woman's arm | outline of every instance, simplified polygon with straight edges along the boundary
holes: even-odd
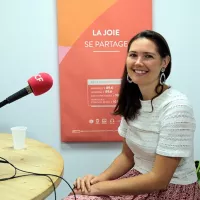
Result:
[[[115,180],[105,181],[100,182],[95,184],[91,186],[91,188],[90,192],[84,191],[86,192],[82,193],[80,190],[75,192],[77,193],[90,195],[135,195],[149,193],[166,189],[179,163],[181,159],[181,158],[168,157],[159,155],[156,155],[154,166],[151,172],[133,177]]]
[[[92,186],[89,195],[135,195],[139,194],[150,193],[155,191],[164,190],[166,189],[179,163],[181,158],[177,158],[167,157],[159,155],[157,155],[156,158],[154,166],[151,172],[141,175],[134,177],[128,178],[109,181],[100,182]]]
[[[85,176],[81,178],[80,177],[76,179],[75,183],[74,181],[74,186],[79,192],[79,190],[83,192],[81,193],[86,193],[91,191],[91,185],[96,184],[99,182],[116,179],[123,175],[127,172],[132,168],[134,164],[134,160],[133,156],[134,156],[132,152],[127,145],[125,140],[124,138],[122,152],[117,157],[108,168],[104,172],[97,176],[92,175],[90,174]]]
[[[126,143],[125,139],[124,138],[123,143],[122,151],[119,155],[105,171],[99,175],[99,177],[103,177],[103,180],[111,180],[116,179],[128,172],[134,165],[134,155]]]

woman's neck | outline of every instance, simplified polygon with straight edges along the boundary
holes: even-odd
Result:
[[[156,86],[154,85],[152,86],[139,86],[140,91],[142,95],[144,101],[146,100],[150,100],[157,95],[156,91],[155,90]],[[163,92],[170,87],[166,85],[163,85],[163,89],[162,93]],[[158,92],[161,92],[162,87],[161,86],[158,88]]]

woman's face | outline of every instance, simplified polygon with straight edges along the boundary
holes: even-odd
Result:
[[[126,63],[127,71],[129,76],[132,80],[133,82],[139,86],[150,85],[155,84],[156,86],[159,80],[160,74],[160,72],[162,67],[167,67],[169,61],[166,56],[166,58],[161,58],[157,50],[157,47],[154,42],[148,39],[144,38],[139,38],[132,42],[127,56]]]

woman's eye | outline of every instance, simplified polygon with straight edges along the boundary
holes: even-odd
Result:
[[[153,56],[151,55],[145,55],[145,58],[153,58]]]
[[[131,54],[128,56],[133,57],[137,57],[137,54]]]

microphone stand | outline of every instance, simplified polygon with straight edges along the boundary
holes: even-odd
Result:
[[[5,99],[4,101],[0,102],[0,108],[6,105],[7,104],[8,104],[7,100]]]
[[[32,90],[30,86],[28,86],[24,88],[10,96],[4,100],[5,101],[0,102],[0,108],[6,105],[7,104],[9,104],[29,94],[32,93]]]

